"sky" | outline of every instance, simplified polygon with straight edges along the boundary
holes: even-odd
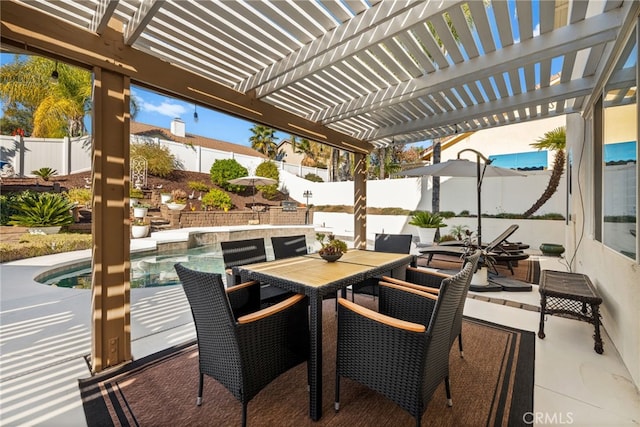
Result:
[[[139,105],[139,111],[134,121],[170,129],[171,121],[175,118],[180,118],[185,124],[186,132],[237,144],[250,146],[249,138],[254,134],[250,131],[254,123],[247,121],[216,111],[162,95],[137,86],[132,86],[132,93]],[[289,138],[288,134],[277,131],[278,142]],[[194,114],[197,110],[198,120],[194,120]]]
[[[132,86],[132,93],[138,102],[139,110],[135,121],[169,129],[173,118],[180,118],[185,124],[187,133],[189,133],[242,145],[250,146],[249,138],[253,135],[251,129],[255,124],[229,115],[202,107],[197,107],[193,104],[159,94],[137,86]],[[539,34],[539,2],[535,0],[532,9],[534,34]],[[507,1],[512,19],[517,20],[514,0]],[[552,73],[559,71],[562,64],[557,57],[552,62]],[[4,64],[13,60],[13,54],[4,54],[0,55],[0,62]],[[277,142],[290,138],[288,134],[281,132],[276,132]],[[489,13],[491,31],[497,31],[493,13]],[[515,41],[519,42],[520,36],[515,25],[513,37]],[[410,144],[416,146],[430,146],[430,141]],[[539,82],[539,68],[536,66],[536,82]],[[521,69],[522,84],[524,85],[524,71]],[[198,120],[194,120],[194,114],[197,110]],[[496,33],[495,40],[499,39]],[[508,82],[508,74],[505,78]]]

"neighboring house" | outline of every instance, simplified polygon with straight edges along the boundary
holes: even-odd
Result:
[[[247,146],[242,145],[205,137],[185,132],[187,131],[184,123],[181,119],[173,119],[171,123],[170,129],[160,127],[132,121],[130,124],[130,134],[152,138],[156,138],[160,140],[169,140],[189,145],[229,152],[249,156],[259,157],[266,159],[267,156]]]
[[[290,140],[288,139],[284,139],[278,143],[277,148],[277,152],[282,154],[280,160],[288,163],[297,164],[302,164],[302,162],[305,157],[304,153],[296,153]]]
[[[555,152],[540,151],[530,146],[547,132],[558,127],[566,126],[566,120],[564,116],[543,119],[487,129],[475,132],[467,132],[456,135],[441,141],[441,161],[443,162],[449,159],[455,159],[460,151],[469,148],[477,150],[493,161],[494,166],[524,170],[545,170],[551,168]],[[423,152],[423,160],[431,162],[433,153],[431,146]],[[466,153],[461,157],[470,159],[474,157]]]

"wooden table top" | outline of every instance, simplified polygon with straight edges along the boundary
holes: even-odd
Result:
[[[346,253],[336,262],[327,262],[316,254],[312,254],[296,257],[247,265],[236,267],[237,269],[269,276],[275,279],[281,279],[288,282],[295,282],[308,287],[320,287],[353,277],[358,277],[375,268],[388,264],[395,264],[404,260],[408,264],[411,259],[410,255],[357,250],[351,250]]]

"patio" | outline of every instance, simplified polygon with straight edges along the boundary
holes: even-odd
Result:
[[[86,426],[77,380],[91,376],[86,359],[90,350],[90,292],[47,287],[29,279],[45,268],[87,255],[69,253],[3,264],[0,278],[2,298],[1,318],[3,342],[0,362],[3,373],[0,387],[3,425],[45,425]],[[604,329],[604,355],[593,352],[592,326],[586,323],[549,315],[546,325],[547,337],[543,340],[535,339],[535,363],[534,412],[538,424],[545,424],[540,420],[570,420],[576,425],[636,425],[640,416],[640,399],[629,374]],[[180,286],[137,289],[132,294],[132,352],[135,360],[193,340],[195,335],[188,304]],[[536,332],[540,313],[516,307],[521,304],[539,307],[539,295],[535,285],[533,292],[515,293],[509,292],[470,294],[465,310],[466,316]],[[552,258],[542,258],[543,268],[553,268],[557,260]],[[454,405],[453,410],[462,410]]]
[[[565,227],[565,247],[575,254],[573,268],[590,276],[603,295],[604,355],[597,355],[588,343],[592,332],[588,324],[550,316],[545,340],[536,340],[535,418],[538,423],[568,421],[585,425],[637,425],[640,418],[637,386],[640,376],[638,329],[638,238],[634,258],[622,254],[608,243],[602,207],[606,192],[594,177],[603,176],[602,145],[618,140],[603,140],[603,128],[616,122],[605,116],[605,107],[630,106],[629,141],[637,141],[637,53],[637,30],[640,2],[630,1],[491,2],[491,8],[482,7],[486,2],[431,1],[417,2],[150,2],[123,0],[116,2],[2,2],[2,49],[43,55],[91,69],[94,77],[94,215],[99,226],[94,235],[94,297],[69,290],[43,288],[30,280],[42,259],[2,265],[2,410],[3,424],[69,425],[69,417],[83,424],[75,380],[90,375],[85,357],[96,372],[194,337],[187,310],[178,288],[129,294],[128,273],[128,151],[130,86],[137,84],[343,150],[354,155],[355,212],[366,209],[365,154],[378,147],[415,142],[546,117],[567,115],[567,149],[573,153],[573,192],[566,206],[572,217]],[[537,326],[536,313],[470,299],[467,315],[531,330]],[[363,214],[354,220],[355,246],[364,247],[368,230]],[[633,208],[637,210],[637,160],[628,167],[633,176]],[[467,25],[465,6],[476,26]],[[561,73],[550,72],[559,59]]]

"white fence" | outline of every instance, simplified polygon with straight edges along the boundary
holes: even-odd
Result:
[[[60,175],[91,169],[91,150],[89,138],[69,139],[49,139],[25,138],[1,136],[0,140],[1,160],[11,163],[18,175],[31,176],[31,171],[44,167],[50,167],[57,170]],[[542,193],[549,179],[551,171],[530,171],[526,177],[507,177],[485,178],[482,188],[482,210],[484,214],[521,213],[528,209]],[[293,199],[306,203],[305,192],[310,192],[309,204],[354,206],[354,185],[353,181],[316,183],[301,178],[308,173],[313,173],[327,179],[327,170],[279,162],[281,170],[281,189],[286,190]],[[395,207],[412,210],[431,210],[431,177],[367,181],[367,207]],[[176,158],[181,169],[208,173],[215,160],[234,158],[252,173],[263,160],[262,158],[177,143],[172,141],[153,141],[166,146]],[[452,211],[457,214],[468,209],[472,215],[476,213],[476,191],[475,178],[442,178],[441,179],[440,211]],[[554,213],[566,214],[566,184],[563,176],[559,191],[535,214]],[[149,142],[149,138],[132,137],[132,142]]]
[[[51,139],[39,138],[24,138],[0,135],[0,160],[11,165],[18,176],[33,176],[32,171],[47,167],[57,170],[60,176],[91,169],[91,136],[76,138]],[[251,173],[254,173],[257,166],[265,160],[263,158],[236,154],[231,152],[193,146],[166,140],[131,135],[131,142],[154,142],[162,146],[166,146],[175,157],[180,169],[197,172],[209,173],[212,164],[217,160],[234,158]],[[275,162],[280,169],[302,177],[310,173],[320,176],[323,180],[328,181],[328,173],[326,169],[309,167],[281,162]]]

